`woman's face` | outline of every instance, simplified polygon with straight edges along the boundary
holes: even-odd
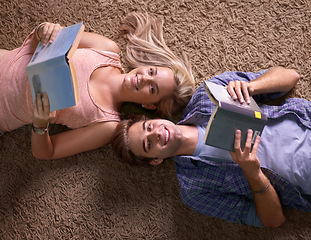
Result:
[[[171,69],[164,67],[147,66],[134,69],[125,75],[123,82],[123,88],[126,94],[130,97],[131,101],[136,103],[143,104],[156,104],[165,97],[172,95],[175,87],[174,73]]]

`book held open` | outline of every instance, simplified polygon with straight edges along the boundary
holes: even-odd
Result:
[[[234,147],[235,133],[237,129],[241,129],[241,148],[244,149],[248,129],[253,129],[252,147],[256,137],[261,135],[263,129],[267,122],[267,117],[260,109],[255,101],[251,96],[251,104],[244,103],[242,105],[238,100],[234,101],[229,94],[226,87],[204,80],[204,87],[207,94],[210,99],[216,106],[208,122],[204,136],[205,144],[234,152]]]
[[[73,106],[79,101],[79,92],[76,74],[73,65],[70,60],[78,46],[84,30],[84,26],[82,22],[62,29],[58,33],[53,43],[49,43],[45,46],[43,46],[40,41],[37,47],[30,62],[26,68],[27,75],[30,82],[30,86],[34,102],[38,93],[46,92],[50,101],[50,112],[57,110]]]

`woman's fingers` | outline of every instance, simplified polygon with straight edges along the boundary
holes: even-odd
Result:
[[[51,119],[55,118],[56,114],[56,111],[50,113],[50,104],[48,96],[46,93],[43,93],[42,97],[41,98],[41,94],[37,94],[37,96],[36,100],[34,104],[33,123],[36,127],[46,127],[48,123],[49,123]]]
[[[39,93],[38,92],[35,103],[35,108],[37,112],[38,113],[42,112],[43,107],[41,94]]]
[[[62,27],[58,24],[54,24],[51,30],[50,39],[49,37],[49,42],[52,43],[55,39],[58,33],[61,28]]]
[[[50,104],[48,96],[44,91],[42,101],[43,103],[43,107],[44,105],[43,111],[45,115],[49,115],[50,113]]]
[[[47,23],[42,26],[42,33],[41,42],[44,47],[48,42],[51,43],[54,41],[58,33],[61,28],[62,27],[58,24],[51,23]]]

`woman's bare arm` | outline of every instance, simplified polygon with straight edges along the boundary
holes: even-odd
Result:
[[[92,48],[100,50],[108,51],[113,52],[119,54],[119,48],[117,44],[112,40],[106,37],[99,34],[87,32],[84,32],[80,41],[78,48]],[[52,43],[57,35],[58,33],[63,27],[58,24],[51,23],[47,22],[46,22],[39,25],[36,30],[36,34],[40,40],[43,45],[45,45],[49,42]]]
[[[106,37],[95,33],[85,32],[84,32],[82,36],[82,38],[79,44],[78,48],[92,48],[100,50],[108,51],[113,52],[119,54],[119,48],[117,44],[112,40]]]
[[[50,137],[48,131],[42,135],[38,134],[33,131],[31,138],[33,155],[37,158],[42,159],[50,159],[61,158],[101,147],[109,143],[117,125],[117,122],[104,122],[100,123],[95,123],[88,126],[68,131],[51,136]],[[43,93],[43,102],[39,93],[37,97],[34,106],[34,111],[32,119],[34,128],[46,128],[48,124],[55,116],[55,112],[50,113],[50,105],[48,95]]]
[[[31,143],[32,141],[32,152],[35,157],[39,159],[54,159],[61,158],[73,155],[79,153],[99,148],[104,146],[110,143],[111,139],[116,127],[117,122],[105,122],[101,123],[96,123],[89,126],[68,131],[51,136],[50,137],[48,131],[45,135],[40,135],[32,132]]]

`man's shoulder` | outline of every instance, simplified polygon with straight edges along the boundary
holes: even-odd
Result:
[[[208,123],[209,117],[212,113],[215,107],[215,106],[210,100],[208,97],[202,84],[195,92],[194,94],[188,103],[184,111],[183,117],[181,122],[177,123],[180,124],[184,124],[188,125],[192,124],[199,125],[204,123]]]

